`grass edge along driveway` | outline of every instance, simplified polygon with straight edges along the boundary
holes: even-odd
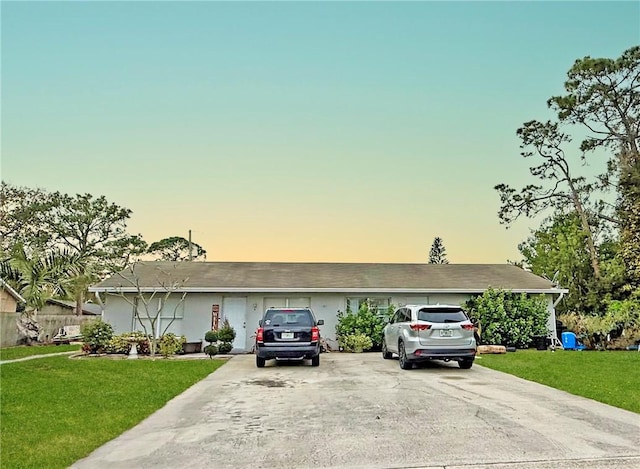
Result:
[[[64,355],[5,364],[1,367],[0,409],[1,449],[0,468],[35,467],[64,468],[87,455],[98,447],[126,431],[163,406],[167,402],[220,367],[225,360],[140,360],[70,359]]]
[[[498,355],[486,354],[479,355],[476,363],[485,367],[504,372],[532,381],[633,412],[640,413],[640,400],[638,396],[640,388],[640,353],[631,351],[556,351],[518,350],[517,352]]]

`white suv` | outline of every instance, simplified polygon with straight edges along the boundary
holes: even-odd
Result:
[[[471,368],[476,354],[477,346],[474,334],[474,326],[463,309],[459,306],[447,305],[407,305],[397,309],[383,331],[382,356],[386,359],[390,359],[394,353],[398,355],[400,367],[404,369],[411,369],[414,363],[431,360],[457,361],[460,368],[467,369]]]

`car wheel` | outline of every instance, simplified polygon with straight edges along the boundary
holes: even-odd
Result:
[[[256,366],[259,368],[261,368],[265,366],[266,359],[258,356],[256,356]]]
[[[316,367],[319,366],[320,362],[320,355],[315,355],[317,356],[312,357],[311,361],[311,365]]]
[[[398,349],[399,360],[399,364],[401,369],[406,370],[412,369],[413,366],[411,362],[407,359],[405,347],[403,343],[404,342],[399,342]]]
[[[386,342],[383,339],[382,346],[382,355],[383,359],[391,359],[392,357],[392,353],[387,350]]]
[[[459,361],[458,364],[461,369],[469,369],[472,367],[473,363],[473,359],[463,359]]]

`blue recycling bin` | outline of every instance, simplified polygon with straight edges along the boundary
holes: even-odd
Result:
[[[577,347],[577,339],[575,333],[571,332],[563,332],[561,336],[562,338],[562,345],[565,350],[575,350]]]

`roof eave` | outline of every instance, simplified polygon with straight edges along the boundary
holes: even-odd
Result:
[[[481,294],[489,288],[373,288],[311,288],[307,287],[301,288],[250,287],[183,287],[172,290],[178,293],[272,293],[283,293],[287,292],[296,293],[389,293],[404,294],[408,293],[417,294],[449,293],[468,294]],[[517,293],[544,294],[553,294],[568,293],[567,289],[554,287],[550,288],[507,288],[510,292]],[[137,293],[138,289],[134,287],[90,287],[89,292],[111,293],[115,294],[122,293]],[[139,292],[148,293],[169,291],[163,288],[143,287]]]

